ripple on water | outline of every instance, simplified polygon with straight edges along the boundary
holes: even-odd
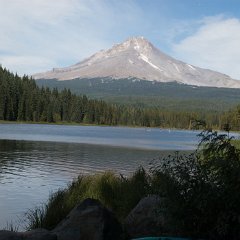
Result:
[[[156,159],[161,155],[166,155],[170,152],[155,150],[158,149],[165,149],[177,147],[181,149],[181,144],[185,145],[190,150],[193,146],[193,141],[195,134],[191,133],[178,131],[170,133],[164,130],[154,129],[147,130],[136,128],[109,128],[70,126],[26,125],[28,124],[14,125],[6,124],[0,126],[1,130],[0,138],[9,140],[0,140],[0,228],[6,225],[6,221],[10,222],[16,219],[16,215],[20,216],[29,209],[46,201],[49,195],[49,193],[65,186],[80,174],[87,174],[95,172],[102,172],[110,169],[122,174],[127,175],[134,171],[139,165],[148,166],[149,161]],[[104,145],[90,145],[85,143],[106,144]],[[187,140],[181,143],[183,136]],[[116,145],[116,147],[110,146],[111,145]],[[140,148],[148,148],[144,150]]]

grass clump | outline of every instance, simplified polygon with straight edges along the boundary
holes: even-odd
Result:
[[[89,197],[100,200],[103,204],[114,212],[120,221],[127,216],[130,211],[139,201],[143,197],[149,193],[150,186],[148,180],[148,175],[143,168],[139,168],[132,176],[127,178],[109,171],[104,173],[85,176],[80,176],[65,189],[59,190],[51,195],[46,205],[28,211],[26,216],[28,221],[27,229],[41,228],[52,229],[78,204],[83,200]]]

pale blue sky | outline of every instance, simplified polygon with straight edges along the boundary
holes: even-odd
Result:
[[[74,64],[89,56],[97,51],[111,47],[114,43],[119,43],[132,36],[143,36],[164,52],[178,59],[200,67],[208,68],[225,73],[236,79],[240,79],[240,0],[234,0],[30,0],[0,0],[0,63],[14,72],[30,74],[48,70],[54,67],[62,67]]]

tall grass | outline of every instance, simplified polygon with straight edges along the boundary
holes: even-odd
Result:
[[[3,230],[12,231],[13,232],[17,232],[19,228],[19,225],[14,224],[16,223],[11,222],[7,222],[6,227],[3,228]]]
[[[100,200],[103,204],[105,206],[112,210],[120,221],[126,217],[131,210],[139,201],[143,197],[150,193],[149,177],[143,168],[139,168],[133,175],[127,178],[109,171],[101,174],[97,174],[86,176],[80,176],[65,189],[59,190],[51,195],[48,201],[45,205],[38,207],[27,212],[26,216],[28,224],[27,229],[44,228],[51,230],[78,204],[83,200],[89,197]]]

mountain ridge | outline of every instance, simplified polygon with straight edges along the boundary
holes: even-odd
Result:
[[[228,76],[228,75],[207,69],[200,68],[173,58],[164,53],[158,49],[156,47],[143,37],[132,37],[122,43],[114,45],[112,48],[106,50],[102,50],[83,60],[71,66],[62,68],[55,68],[50,71],[33,75],[33,78],[38,79],[47,79],[68,80],[86,78],[107,78],[118,79],[135,78],[145,80],[163,82],[176,82],[189,85],[215,87],[240,88],[240,81],[235,80]]]
[[[143,108],[157,108],[178,111],[219,112],[226,111],[236,106],[240,101],[240,89],[236,88],[224,88],[204,87],[200,87],[183,84],[179,84],[175,82],[163,83],[160,82],[134,79],[109,79],[97,78],[95,79],[77,79],[65,81],[49,80],[37,80],[36,82],[39,87],[48,87],[52,89],[56,88],[60,90],[69,89],[74,93],[78,95],[84,95],[94,99],[101,99],[101,100],[122,105],[128,105]]]

